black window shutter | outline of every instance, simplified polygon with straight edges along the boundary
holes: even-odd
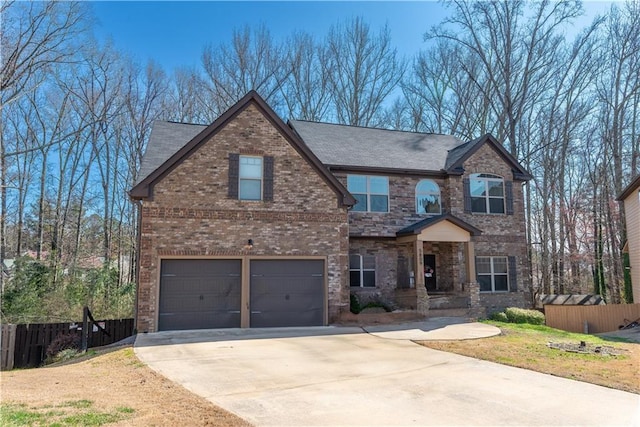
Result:
[[[464,207],[464,212],[467,213],[471,213],[472,211],[471,203],[470,186],[470,181],[468,178],[464,178],[463,181],[463,185]]]
[[[274,167],[274,156],[264,156],[264,168],[263,175],[264,186],[263,197],[264,201],[273,201]]]
[[[234,199],[238,199],[239,175],[239,159],[240,155],[236,153],[229,153],[229,161],[228,184],[228,196]]]
[[[513,182],[511,181],[507,181],[503,184],[505,184],[506,207],[506,214],[508,215],[512,215],[514,214],[513,197]]]
[[[516,260],[516,256],[508,256],[508,271],[509,289],[511,292],[515,292],[518,290],[517,285],[517,277]]]

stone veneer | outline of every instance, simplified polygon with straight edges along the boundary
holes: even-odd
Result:
[[[292,257],[321,256],[327,261],[328,311],[329,321],[333,321],[349,304],[348,269],[348,232],[346,208],[338,206],[337,195],[316,171],[288,142],[257,107],[250,105],[155,184],[152,198],[142,202],[140,239],[140,261],[137,329],[141,332],[152,332],[157,330],[160,266],[161,259],[166,257],[199,258],[238,258],[247,260],[251,257],[287,256]],[[274,197],[272,202],[233,200],[227,196],[229,153],[274,156]],[[248,239],[253,239],[254,247],[250,252],[243,249]]]
[[[493,293],[479,292],[474,278],[466,278],[464,251],[462,244],[443,242],[425,242],[423,246],[424,254],[436,254],[438,289],[450,293],[470,293],[472,308],[475,317],[501,310],[508,306],[531,307],[530,285],[522,183],[518,181],[513,182],[514,215],[464,213],[463,179],[475,173],[489,173],[503,177],[507,181],[513,181],[512,168],[492,146],[486,144],[481,147],[464,162],[464,175],[458,176],[436,177],[411,175],[389,175],[389,213],[349,212],[349,252],[376,255],[376,289],[351,289],[362,295],[375,295],[394,299],[395,289],[406,288],[397,269],[398,259],[406,257],[413,264],[413,247],[394,244],[397,231],[427,217],[415,213],[415,188],[420,179],[433,179],[440,187],[443,212],[450,213],[482,231],[482,235],[472,237],[476,256],[515,256],[517,268],[517,290],[513,292]],[[335,174],[346,187],[347,172],[340,172]],[[367,175],[360,171],[353,174]]]

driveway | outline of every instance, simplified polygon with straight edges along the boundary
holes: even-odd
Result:
[[[424,325],[378,329],[368,332],[355,327],[180,331],[137,335],[135,346],[136,355],[157,372],[258,426],[427,425],[524,425],[530,426],[567,425],[640,425],[640,396],[620,391],[437,351],[420,346],[407,339],[433,329],[427,320]],[[459,324],[450,330],[465,336]],[[470,324],[471,336],[477,336],[478,331]],[[442,334],[441,324],[433,332]]]

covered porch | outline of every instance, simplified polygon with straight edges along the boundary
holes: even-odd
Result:
[[[401,230],[396,233],[396,243],[400,246],[404,246],[411,255],[409,286],[402,286],[399,279],[395,299],[401,305],[414,308],[421,314],[428,314],[429,310],[447,308],[466,308],[472,311],[480,305],[479,288],[476,281],[475,262],[475,253],[473,237],[481,234],[481,230],[450,214],[445,214],[419,221]]]

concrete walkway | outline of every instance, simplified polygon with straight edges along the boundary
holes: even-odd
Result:
[[[433,350],[418,345],[406,339],[422,339],[426,336],[470,337],[494,332],[482,329],[476,324],[462,324],[456,321],[430,319],[419,324],[368,327],[369,334],[359,327],[208,330],[142,334],[137,337],[135,351],[139,358],[161,374],[258,426],[309,426],[504,425],[536,426],[559,425],[640,425],[640,396],[633,394]]]

